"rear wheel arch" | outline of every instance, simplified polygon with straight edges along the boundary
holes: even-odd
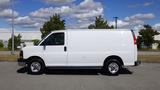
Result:
[[[103,66],[106,65],[104,64],[113,59],[116,59],[121,65],[122,67],[124,65],[123,61],[119,56],[115,55],[110,55],[112,56],[108,56],[104,61]]]

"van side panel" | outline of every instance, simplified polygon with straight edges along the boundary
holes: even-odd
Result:
[[[67,42],[68,62],[68,66],[103,66],[103,63],[106,57],[113,55],[119,56],[122,59],[125,66],[128,65],[134,65],[135,52],[134,51],[134,44],[132,35],[130,31],[110,31],[108,30],[104,31],[98,30],[100,31],[68,31],[67,37],[68,43]]]

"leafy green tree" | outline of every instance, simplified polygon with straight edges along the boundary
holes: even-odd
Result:
[[[35,39],[33,41],[34,45],[38,45],[40,41],[41,40]]]
[[[92,24],[88,26],[88,29],[94,29],[95,27],[96,26]]]
[[[4,46],[3,42],[1,40],[0,42],[0,48],[3,48]]]
[[[143,40],[142,42],[142,38],[143,37],[139,36],[137,38],[137,48],[140,49],[142,48],[142,44]]]
[[[40,29],[40,30],[42,34],[42,38],[49,34],[51,31],[58,30],[64,30],[65,28],[65,20],[61,20],[61,19],[60,15],[57,14],[53,15],[51,18],[50,16],[50,20],[44,23],[43,27],[41,28]]]
[[[152,44],[155,42],[154,37],[154,36],[160,34],[149,25],[144,25],[144,28],[139,31],[139,35],[141,36],[138,36],[137,41],[137,45],[139,45],[141,46],[142,44],[146,46],[147,48],[151,48]],[[140,46],[138,46],[138,47],[139,47]]]
[[[97,17],[96,18],[95,23],[88,26],[89,29],[113,29],[114,27],[113,26],[109,26],[106,19],[105,21],[104,18],[103,19],[101,15]]]
[[[19,45],[20,47],[21,41],[21,35],[19,33],[18,36],[14,36],[14,49],[16,50]],[[8,49],[11,50],[12,48],[12,39],[11,37],[8,41]]]

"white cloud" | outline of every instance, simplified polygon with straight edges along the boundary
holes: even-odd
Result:
[[[43,23],[49,20],[50,19],[43,18],[39,18],[33,17],[35,18],[31,18],[36,22]]]
[[[28,16],[23,16],[25,17],[18,17],[14,19],[14,24],[17,25],[22,26],[20,27],[31,28],[36,28],[40,27],[40,23],[36,22]],[[10,23],[12,23],[12,19],[8,19],[6,20]]]
[[[38,10],[30,13],[30,16],[38,18],[48,18],[53,15],[57,13],[58,14],[69,14],[70,11],[71,13],[71,8],[68,6],[60,6],[62,7],[58,7],[52,8],[54,7],[45,8],[41,8]]]
[[[143,20],[152,19],[156,16],[152,13],[147,13],[145,14],[140,13],[133,15],[129,17],[124,18],[126,19],[124,20],[129,21],[140,19]]]
[[[1,17],[7,18],[11,18],[12,16],[12,10],[10,9],[5,9],[1,11],[0,16]],[[17,12],[15,10],[13,16],[16,17],[20,14]]]
[[[75,19],[75,21],[74,25],[70,25],[69,28],[88,28],[88,27],[91,23],[92,25],[94,21],[96,16],[102,15],[103,17],[103,6],[100,2],[96,2],[93,0],[85,0],[83,1],[79,4],[72,7],[72,11],[73,9],[71,16],[71,18]]]
[[[87,10],[81,11],[77,11],[76,14],[73,14],[74,17],[80,19],[94,17],[95,18],[97,16],[102,15],[103,11],[103,8],[98,8],[95,10]]]
[[[79,19],[78,21],[73,24],[74,23],[72,23],[68,25],[67,24],[67,29],[87,29],[89,25],[94,23],[94,21],[87,19]]]
[[[90,24],[91,24],[93,23],[88,23],[85,22],[81,23],[77,23],[73,25],[73,24],[68,25],[67,28],[68,29],[87,29]]]
[[[0,10],[6,9],[6,6],[7,8],[10,2],[10,0],[0,0]]]
[[[152,5],[154,3],[152,2],[146,2],[142,5],[146,7]]]
[[[160,23],[156,23],[158,24],[153,25],[153,28],[156,30],[160,31]]]
[[[54,7],[44,8],[40,8],[40,9],[30,13],[30,15],[35,21],[39,21],[43,23],[44,22],[48,20],[50,16],[51,16],[57,13],[58,14],[67,18],[73,20],[74,24],[75,25],[70,26],[70,25],[67,27],[77,28],[75,27],[80,28],[87,28],[90,23],[94,21],[96,16],[103,15],[103,7],[101,3],[100,2],[96,2],[93,0],[85,0],[81,2],[77,5],[71,4],[73,5],[67,6]],[[62,1],[56,0],[52,0],[53,2],[57,1],[61,2]],[[71,0],[69,1],[73,1],[75,0]],[[86,25],[81,25],[84,24]]]
[[[10,2],[10,0],[0,0],[0,4],[2,4]]]
[[[139,30],[144,28],[144,26],[142,25],[136,25],[136,27],[135,25],[133,29],[137,31],[139,31]]]
[[[51,4],[66,4],[74,2],[76,0],[42,0],[45,2]]]
[[[127,6],[131,8],[142,7],[147,7],[152,5],[154,3],[152,2],[146,2],[142,3],[138,3],[129,5]]]
[[[128,17],[125,17],[124,20],[125,21],[130,23],[130,25],[137,25],[141,24],[142,26],[144,24],[146,20],[150,20],[156,17],[155,16],[153,13],[149,13],[141,14],[143,13],[139,13]]]
[[[77,6],[75,6],[73,16],[74,17],[79,19],[88,18],[94,17],[95,19],[95,17],[103,14],[103,7],[101,3],[99,2],[95,2],[92,0],[85,0],[82,2]]]
[[[14,24],[21,25],[30,24],[34,24],[35,23],[29,16],[25,16],[23,17],[19,17],[14,20]]]
[[[97,7],[102,7],[102,4],[99,2],[95,2],[92,0],[84,0],[84,1],[80,3],[78,7],[81,8],[86,9],[87,8],[92,9],[90,8],[94,9],[97,9]]]
[[[122,20],[117,20],[117,24],[118,28],[124,28],[128,26],[129,24],[130,23]],[[110,23],[109,21],[109,25],[111,25],[115,26],[115,21],[111,21]]]
[[[132,29],[137,30],[141,28],[142,28],[145,23],[146,20],[150,20],[154,18],[156,16],[154,14],[150,13],[143,14],[139,13],[131,16],[128,16],[121,20],[118,20],[117,22],[118,28],[134,28]],[[110,25],[114,25],[115,27],[115,21],[110,21],[109,23]]]
[[[38,28],[42,25],[39,23],[34,23],[32,24],[27,24],[29,25],[25,24],[27,25],[22,25],[22,27],[27,28]]]

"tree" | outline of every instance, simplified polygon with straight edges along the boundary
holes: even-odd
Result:
[[[142,44],[148,48],[151,48],[152,44],[155,42],[154,37],[154,36],[160,34],[149,25],[144,25],[144,28],[139,31],[139,35],[141,36],[138,36],[137,41],[137,45],[139,45],[141,46]],[[139,46],[137,47],[141,48]]]
[[[21,35],[19,33],[18,36],[14,36],[14,49],[16,50],[19,45],[20,47],[21,41]],[[12,39],[11,37],[8,41],[8,49],[11,50],[12,48]]]
[[[114,27],[113,26],[109,26],[107,22],[107,20],[104,20],[101,15],[97,17],[96,18],[95,23],[88,26],[89,29],[113,29]]]
[[[88,29],[94,29],[95,27],[96,26],[92,24],[88,26]]]
[[[142,38],[143,37],[139,36],[137,38],[137,48],[140,49],[142,48],[142,44],[143,40],[142,42]]]
[[[41,28],[40,29],[40,30],[42,34],[42,38],[49,34],[51,31],[58,30],[64,30],[65,28],[65,20],[61,20],[61,19],[60,15],[57,14],[53,15],[51,18],[50,16],[50,20],[44,23],[43,27]]]
[[[0,41],[0,48],[3,48],[4,46],[3,41]]]
[[[34,45],[38,45],[40,41],[41,40],[35,39],[33,41]]]

